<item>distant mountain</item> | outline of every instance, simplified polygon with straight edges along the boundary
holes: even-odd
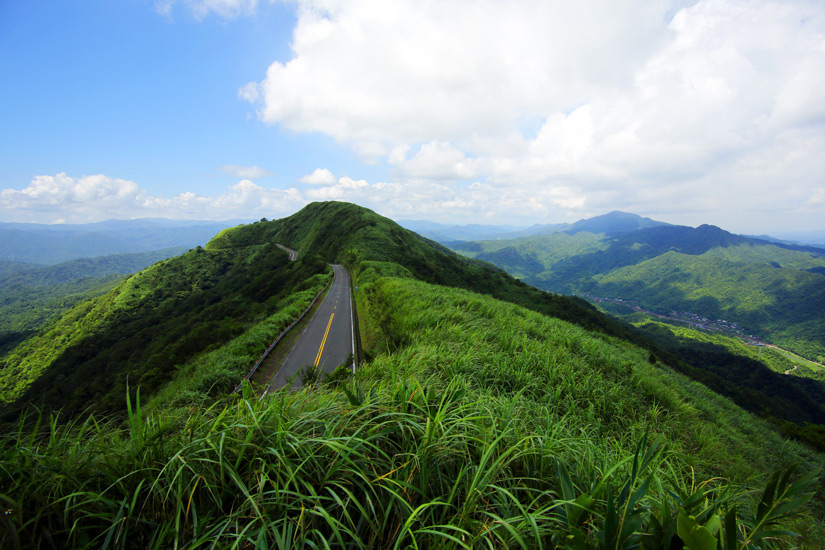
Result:
[[[595,233],[604,233],[609,234],[670,225],[664,222],[657,221],[634,214],[618,211],[612,211],[610,213],[595,217],[578,221],[568,227],[563,231],[569,234],[573,234],[584,231]]]
[[[186,251],[186,247],[173,247],[155,251],[109,255],[90,258],[81,258],[54,265],[48,266],[10,262],[0,262],[0,290],[10,287],[16,286],[39,287],[65,283],[80,279],[93,279],[105,277],[112,275],[120,275],[134,273],[158,261],[179,255]]]
[[[825,230],[814,230],[812,231],[803,231],[781,232],[777,233],[775,236],[783,240],[792,242],[792,243],[825,248]]]
[[[529,227],[508,225],[481,225],[477,224],[461,225],[449,225],[421,220],[402,220],[398,222],[403,227],[442,244],[454,243],[458,241],[476,241],[497,240],[549,234],[562,231],[573,234],[584,231],[595,233],[611,234],[653,227],[671,225],[634,214],[616,211],[607,214],[577,221],[572,224],[565,223],[535,224]]]
[[[8,261],[51,265],[75,259],[122,253],[145,252],[175,247],[192,248],[206,243],[217,231],[238,224],[234,221],[187,221],[156,219],[140,219],[136,220],[111,220],[90,224],[47,225],[43,224],[0,223],[0,260]]]
[[[703,225],[696,228],[664,224],[620,213],[613,213],[605,217],[578,222],[563,232],[542,236],[451,245],[462,254],[493,263],[528,283],[546,290],[568,294],[585,294],[630,301],[647,309],[667,314],[674,310],[693,312],[712,319],[722,318],[737,322],[756,334],[811,358],[825,357],[825,249],[740,236],[711,225]],[[636,224],[650,225],[640,229],[626,229]]]

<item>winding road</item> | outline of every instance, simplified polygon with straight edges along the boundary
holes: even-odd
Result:
[[[293,390],[302,386],[300,373],[306,366],[312,366],[326,373],[332,372],[341,365],[351,366],[354,354],[353,335],[353,319],[350,288],[350,275],[342,265],[333,265],[334,279],[328,292],[304,331],[300,336],[263,394],[290,384]]]

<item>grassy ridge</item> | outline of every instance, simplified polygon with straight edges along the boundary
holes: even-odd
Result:
[[[824,458],[786,440],[724,399],[662,367],[649,364],[647,352],[624,342],[487,297],[407,279],[383,279],[364,286],[362,315],[399,345],[391,354],[380,354],[351,381],[278,394],[260,403],[252,396],[218,401],[211,409],[196,405],[147,413],[132,399],[125,422],[91,420],[67,425],[48,424],[44,438],[26,430],[6,436],[0,448],[0,496],[9,510],[0,545],[38,541],[46,530],[58,545],[157,548],[245,547],[450,548],[506,547],[679,548],[694,529],[726,520],[716,535],[734,535],[735,544],[766,548],[782,544],[765,537],[775,526],[798,528],[813,543],[823,532],[814,510],[785,519],[782,510],[795,498],[804,503],[813,486],[802,477]],[[801,483],[762,494],[766,471],[802,461],[803,469],[787,478]]]
[[[286,253],[270,242],[243,250],[235,249],[208,251],[199,248],[181,256],[159,263],[128,279],[106,295],[78,305],[38,336],[30,339],[8,353],[0,363],[0,396],[7,404],[17,399],[18,405],[10,405],[11,410],[29,403],[40,403],[72,413],[91,407],[112,410],[120,409],[127,380],[142,387],[145,395],[156,391],[170,380],[177,367],[202,352],[235,338],[272,313],[277,304],[291,293],[306,289],[312,276],[327,271],[327,266],[316,257],[310,256],[290,263]]]
[[[304,253],[317,254],[328,261],[346,265],[357,281],[367,282],[383,275],[407,276],[433,284],[461,288],[502,299],[579,325],[588,329],[607,333],[653,347],[628,325],[602,314],[584,300],[540,291],[517,280],[503,271],[487,263],[467,259],[434,242],[430,241],[367,209],[352,204],[337,202],[312,203],[292,216],[271,222],[226,229],[207,244],[207,250],[239,249],[265,242],[280,242]]]

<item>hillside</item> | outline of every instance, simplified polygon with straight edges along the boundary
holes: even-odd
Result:
[[[44,324],[58,317],[78,303],[101,295],[113,289],[127,274],[136,272],[156,262],[183,253],[185,248],[169,248],[156,251],[78,259],[52,266],[11,262],[0,262],[0,356],[36,333]]]
[[[157,264],[127,280],[110,293],[73,309],[47,332],[15,350],[22,363],[61,350],[61,374],[103,380],[95,368],[118,373],[91,397],[126,413],[109,415],[104,408],[66,423],[45,417],[13,426],[0,438],[0,492],[7,510],[0,546],[33,546],[47,535],[59,547],[175,548],[228,547],[476,547],[667,548],[693,545],[694,537],[726,540],[724,547],[773,547],[799,541],[786,530],[798,531],[807,546],[824,536],[821,499],[809,500],[822,487],[815,474],[825,457],[779,435],[778,430],[659,361],[639,335],[577,300],[538,293],[494,268],[458,256],[365,209],[341,203],[317,203],[288,218],[224,230],[202,249]],[[292,393],[284,389],[261,401],[247,385],[241,395],[229,396],[233,375],[248,368],[272,336],[325,281],[327,261],[341,261],[352,270],[367,361],[354,375],[331,377]],[[43,391],[76,407],[73,394],[41,377],[27,392]],[[300,250],[298,262],[290,263],[275,241]],[[121,407],[110,401],[120,391]]]
[[[85,257],[54,265],[46,266],[31,264],[4,262],[7,267],[0,266],[0,290],[10,287],[41,287],[67,283],[81,279],[96,279],[113,275],[123,275],[136,272],[158,261],[182,254],[188,249],[181,247],[173,247],[146,252],[117,254],[94,257]]]
[[[701,386],[648,359],[648,351],[517,306],[467,291],[404,278],[382,277],[361,287],[363,322],[397,346],[388,354],[376,340],[372,360],[351,380],[313,386],[258,402],[251,392],[238,399],[218,398],[213,404],[148,410],[133,399],[126,422],[87,422],[48,428],[50,435],[33,446],[27,430],[9,435],[0,467],[0,492],[19,496],[10,500],[12,532],[23,541],[35,539],[44,529],[67,546],[96,545],[197,548],[204,546],[333,546],[363,548],[591,547],[632,548],[644,541],[645,548],[680,547],[693,529],[725,520],[724,535],[738,538],[737,545],[771,547],[770,530],[791,528],[803,534],[803,544],[815,544],[822,535],[821,508],[799,509],[815,487],[804,476],[825,458],[779,437],[770,427]],[[795,483],[759,496],[769,472],[800,461],[802,474],[787,473]],[[48,469],[27,467],[35,461],[52,465]]]
[[[816,248],[775,243],[734,235],[716,227],[704,225],[699,227],[660,226],[631,231],[602,234],[580,232],[570,235],[565,232],[545,236],[455,245],[455,249],[465,255],[493,263],[531,284],[550,291],[621,299],[667,315],[672,311],[690,312],[712,319],[726,319],[744,326],[751,333],[814,359],[825,356],[825,320],[820,312],[825,311],[825,252]]]
[[[321,260],[346,264],[361,284],[387,273],[410,275],[427,282],[479,291],[597,330],[645,344],[644,339],[629,326],[610,319],[582,300],[544,293],[523,284],[488,264],[468,260],[365,209],[344,203],[316,203],[287,218],[221,230],[206,246],[157,264],[130,278],[103,297],[80,303],[29,340],[23,341],[0,358],[0,396],[12,409],[31,400],[74,413],[90,405],[116,411],[128,380],[143,387],[144,395],[164,387],[180,364],[206,349],[235,337],[302,285],[302,280],[326,270]],[[285,244],[299,251],[299,261],[292,266],[275,243]],[[52,276],[66,270],[61,267],[47,270]]]
[[[105,295],[78,304],[35,336],[7,352],[0,360],[0,397],[12,411],[30,402],[74,414],[89,407],[105,410],[120,410],[127,383],[141,386],[146,396],[170,381],[177,367],[201,352],[231,340],[277,309],[279,303],[298,290],[319,285],[310,278],[327,272],[326,264],[311,255],[297,262],[289,262],[287,253],[270,243],[239,250],[207,251],[199,248],[177,257],[158,263],[127,279]],[[223,380],[223,388],[234,386],[232,380]]]

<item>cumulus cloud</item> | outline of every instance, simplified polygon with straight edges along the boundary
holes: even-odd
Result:
[[[244,166],[226,164],[219,167],[218,170],[223,173],[234,176],[247,179],[257,179],[272,176],[274,173],[257,166],[252,166],[248,167]]]
[[[275,217],[290,214],[305,205],[307,201],[296,188],[276,189],[264,188],[247,179],[242,180],[228,188],[227,192],[216,196],[187,192],[168,197],[150,195],[135,182],[103,175],[72,177],[63,172],[53,176],[38,175],[23,189],[0,189],[0,213],[5,221],[52,223],[56,221],[82,223],[112,218],[166,217],[176,219],[213,219]]]
[[[292,40],[293,59],[271,64],[263,80],[244,85],[238,96],[255,104],[262,120],[291,131],[324,133],[371,161],[386,162],[408,193],[417,185],[476,180],[493,186],[503,197],[525,207],[569,209],[585,215],[617,208],[666,213],[675,204],[683,213],[702,212],[721,221],[736,208],[742,218],[767,208],[801,208],[823,182],[822,146],[825,126],[825,5],[817,1],[677,0],[614,2],[610,1],[553,3],[537,0],[479,5],[469,0],[445,0],[441,2],[299,0],[298,21]],[[446,187],[457,201],[474,202],[468,187]]]

